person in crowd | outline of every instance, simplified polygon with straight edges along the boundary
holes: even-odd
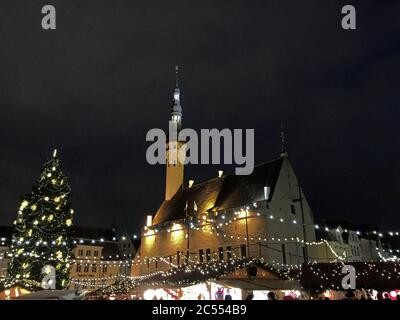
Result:
[[[249,293],[246,298],[245,300],[253,300],[254,296],[253,293]]]
[[[222,287],[218,288],[218,289],[215,294],[215,300],[224,300],[224,291]]]
[[[267,295],[269,301],[270,300],[276,300],[276,296],[274,292],[270,291],[269,291]]]
[[[231,296],[230,292],[228,288],[227,293],[225,296],[225,300],[232,300],[232,294]]]
[[[382,296],[383,298],[383,300],[391,300],[388,293],[386,292],[384,292]]]
[[[356,298],[354,290],[347,290],[345,294],[344,300],[356,300]]]

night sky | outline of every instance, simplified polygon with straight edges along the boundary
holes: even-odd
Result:
[[[144,222],[144,216],[156,210],[164,197],[165,166],[151,166],[146,163],[146,132],[153,127],[167,128],[174,84],[174,65],[180,65],[183,115],[183,126],[193,128],[255,128],[256,164],[278,158],[280,151],[279,131],[281,122],[285,126],[289,157],[301,181],[316,218],[344,218],[356,223],[371,223],[386,229],[400,229],[399,197],[400,193],[400,141],[398,137],[400,56],[400,1],[339,1],[335,0],[273,1],[208,1],[58,0],[41,1],[1,0],[0,9],[0,225],[11,224],[17,213],[20,196],[30,191],[46,158],[57,148],[73,191],[74,223],[83,226],[111,227],[114,218],[119,229],[137,232]],[[357,8],[357,30],[345,31],[341,28],[341,7],[350,2]],[[47,31],[41,29],[41,6],[52,3],[57,9],[57,30]],[[186,168],[186,179],[193,178],[198,182],[216,176],[219,166],[192,166]],[[233,172],[235,166],[227,166],[224,172]]]

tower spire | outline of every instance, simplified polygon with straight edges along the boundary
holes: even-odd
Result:
[[[182,116],[182,109],[180,101],[179,76],[179,70],[178,66],[175,66],[175,85],[173,97],[173,102],[171,108],[169,128],[172,128],[177,131],[175,135],[169,136],[166,148],[167,161],[166,172],[166,179],[165,200],[170,200],[175,195],[178,190],[182,188],[184,177],[184,160],[181,159],[181,155],[185,156],[185,141],[179,139],[179,131],[181,130]]]
[[[182,108],[180,103],[180,99],[179,78],[179,67],[175,65],[175,87],[173,97],[173,103],[171,109],[171,121],[176,122],[178,130],[181,130]]]

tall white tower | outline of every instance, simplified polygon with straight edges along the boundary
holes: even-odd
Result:
[[[184,141],[180,141],[177,137],[169,136],[166,148],[167,159],[166,174],[166,181],[165,200],[170,200],[175,194],[182,186],[184,178],[184,157],[178,157],[178,153],[181,149],[182,155],[184,154]],[[182,108],[180,102],[180,92],[178,80],[179,76],[179,70],[177,65],[175,68],[175,74],[176,80],[173,98],[173,104],[171,108],[171,117],[170,121],[177,129],[177,135],[181,129],[182,125]]]

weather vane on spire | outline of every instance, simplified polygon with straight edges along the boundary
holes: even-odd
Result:
[[[176,88],[178,88],[179,82],[178,84],[179,72],[179,67],[177,66],[175,66],[175,70],[176,82]]]

